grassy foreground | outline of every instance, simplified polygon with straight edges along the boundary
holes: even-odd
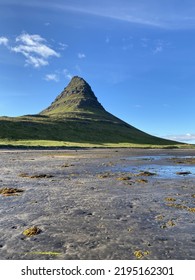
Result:
[[[84,112],[76,112],[69,114],[67,113],[62,116],[55,116],[33,115],[11,118],[0,117],[0,145],[17,145],[40,146],[68,146],[91,147],[135,147],[144,146],[178,145],[180,143],[152,136],[139,130],[132,126],[125,123],[109,114],[107,117],[99,114],[91,114]]]
[[[192,148],[195,146],[180,143],[152,136],[145,133],[115,118],[113,120],[104,118],[98,119],[96,114],[94,118],[89,115],[86,118],[86,114],[80,114],[74,114],[74,118],[68,114],[60,118],[49,116],[42,116],[40,115],[16,117],[17,118],[3,117],[0,118],[0,147],[39,148],[43,147],[44,148],[91,148]]]
[[[105,143],[99,144],[89,143],[69,142],[59,141],[37,140],[0,140],[0,148],[57,148],[55,149],[64,148],[133,148],[154,149],[181,149],[179,148],[186,149],[194,149],[195,145],[186,144],[170,145],[156,145],[144,144],[122,143]]]

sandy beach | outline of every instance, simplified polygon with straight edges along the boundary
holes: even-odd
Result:
[[[19,259],[53,259],[57,260],[90,259],[118,259],[122,260],[139,259],[157,259],[161,260],[178,259],[195,260],[195,150],[165,149],[160,150],[130,149],[35,150],[2,150],[0,152],[0,207],[1,211],[0,222],[0,260]]]

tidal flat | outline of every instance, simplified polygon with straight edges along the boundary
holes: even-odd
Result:
[[[33,150],[1,149],[0,154],[0,259],[5,260],[45,259],[64,260],[98,259],[103,260],[132,260],[137,259],[152,260],[195,259],[195,150],[168,149],[99,149]]]

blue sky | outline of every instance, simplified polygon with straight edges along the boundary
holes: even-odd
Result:
[[[48,106],[70,81],[71,77],[77,75],[83,77],[91,86],[98,99],[108,111],[134,126],[153,135],[174,139],[191,143],[195,143],[195,128],[193,122],[195,118],[195,54],[195,1],[191,0],[78,0],[0,0],[0,115],[15,116],[37,113]]]

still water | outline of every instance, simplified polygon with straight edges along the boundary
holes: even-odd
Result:
[[[188,156],[188,157],[173,157],[165,155],[159,155],[157,156],[147,156],[127,157],[122,159],[123,164],[118,165],[113,168],[113,171],[118,172],[131,172],[136,174],[137,173],[146,171],[149,172],[154,173],[156,174],[152,177],[159,178],[185,178],[183,177],[190,178],[194,178],[195,176],[195,164],[193,163],[194,164],[185,163],[185,159],[194,159],[195,161],[195,157]],[[178,163],[176,162],[181,162],[184,161],[184,163]],[[187,173],[185,174],[179,174],[177,173]]]

